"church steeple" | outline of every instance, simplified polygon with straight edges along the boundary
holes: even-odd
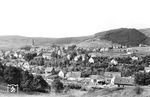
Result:
[[[35,46],[35,41],[36,40],[32,39],[32,46]]]

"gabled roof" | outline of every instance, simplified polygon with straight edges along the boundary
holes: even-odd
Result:
[[[100,75],[90,75],[90,78],[93,79],[104,80],[104,77]]]
[[[45,70],[45,72],[49,71],[47,72],[51,72],[55,69],[52,67],[47,67]]]
[[[104,75],[106,77],[110,77],[110,78],[118,76],[121,77],[121,72],[105,72]]]
[[[66,75],[66,77],[79,78],[81,77],[81,72],[68,72]]]
[[[114,84],[129,85],[134,85],[134,78],[126,77],[116,77],[114,80]]]
[[[46,52],[41,55],[47,56],[51,56],[51,53],[50,52]]]

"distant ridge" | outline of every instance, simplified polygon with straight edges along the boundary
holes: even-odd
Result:
[[[0,36],[0,49],[11,48],[18,48],[27,45],[31,45],[34,38],[35,42],[35,45],[40,46],[47,46],[52,44],[63,45],[75,44],[79,46],[80,47],[88,48],[103,47],[109,47],[115,45],[124,45],[137,46],[140,44],[145,44],[150,45],[150,28],[143,29],[139,29],[123,28],[118,28],[120,29],[116,29],[100,32],[90,36],[73,37],[61,38],[52,38],[34,37],[27,37],[15,35]]]
[[[145,44],[145,40],[147,39],[147,36],[138,30],[136,29],[131,29],[123,28],[119,28],[121,29],[116,29],[107,31],[107,32],[100,38],[106,40],[114,42],[112,43],[117,43],[122,45],[133,46],[138,46],[140,44]]]

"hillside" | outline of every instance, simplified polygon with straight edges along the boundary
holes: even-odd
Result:
[[[140,44],[145,44],[149,45],[150,43],[150,38],[147,36],[150,35],[150,32],[149,34],[148,30],[144,30],[144,28],[140,33],[140,30],[135,29],[121,28],[120,29],[116,29],[100,32],[95,34],[94,37],[91,38],[78,44],[78,46],[85,48],[90,47],[90,48],[93,47],[93,48],[96,47],[109,47],[115,45],[121,45],[119,44],[123,45],[134,46],[138,46]]]
[[[145,44],[145,42],[148,37],[144,34],[138,30],[134,29],[121,28],[119,29],[110,30],[106,32],[104,32],[106,33],[101,35],[101,39],[111,41],[113,43],[117,43],[123,45],[134,46],[138,46],[140,44]],[[98,35],[97,33],[96,35]]]
[[[30,45],[32,44],[32,40],[36,41],[35,42],[35,45],[41,46],[45,46],[50,45],[54,43],[55,44],[61,45],[74,43],[78,43],[85,40],[90,38],[91,36],[80,37],[76,37],[62,38],[50,38],[34,37],[28,37],[18,36],[12,35],[10,36],[0,36],[0,49],[16,48],[22,47],[22,46],[26,45]]]
[[[139,29],[139,31],[143,33],[147,36],[150,37],[150,28],[146,28],[144,29]]]
[[[41,46],[45,46],[50,45],[54,43],[54,44],[63,45],[75,44],[79,46],[80,47],[87,48],[104,47],[109,47],[113,45],[117,45],[120,44],[124,45],[137,46],[139,44],[150,44],[150,29],[138,29],[140,30],[135,29],[119,28],[121,29],[117,29],[106,31],[100,32],[90,36],[76,37],[58,38],[48,38],[36,37],[32,37],[14,36],[0,36],[0,49],[12,48],[16,48],[21,47],[25,45],[31,45],[33,38],[35,41],[35,45]]]

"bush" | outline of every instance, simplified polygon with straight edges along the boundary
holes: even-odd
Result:
[[[30,75],[28,71],[23,71],[22,74],[22,78],[20,86],[20,89],[25,92],[31,92],[32,90],[32,86],[31,83],[32,85],[33,76],[31,73]]]
[[[22,74],[21,76],[22,69],[10,66],[8,67],[4,70],[4,79],[6,83],[11,84],[16,84],[20,85],[21,80],[22,76]]]
[[[49,92],[50,87],[46,81],[44,80],[42,76],[38,75],[33,78],[31,86],[32,90],[32,91],[39,92],[45,92],[43,93],[48,92]]]
[[[135,83],[139,85],[149,85],[150,83],[150,73],[143,72],[139,72],[135,74]]]
[[[55,93],[60,93],[63,89],[63,83],[57,78],[58,79],[54,79],[54,81],[52,83],[52,88],[54,89]]]
[[[139,86],[136,86],[134,90],[136,94],[140,95],[144,90],[144,89]]]
[[[19,49],[26,50],[30,50],[31,48],[31,46],[29,45],[27,45],[22,47]]]
[[[27,53],[26,55],[25,53],[24,59],[29,62],[31,60],[38,55],[36,54],[38,53]]]

